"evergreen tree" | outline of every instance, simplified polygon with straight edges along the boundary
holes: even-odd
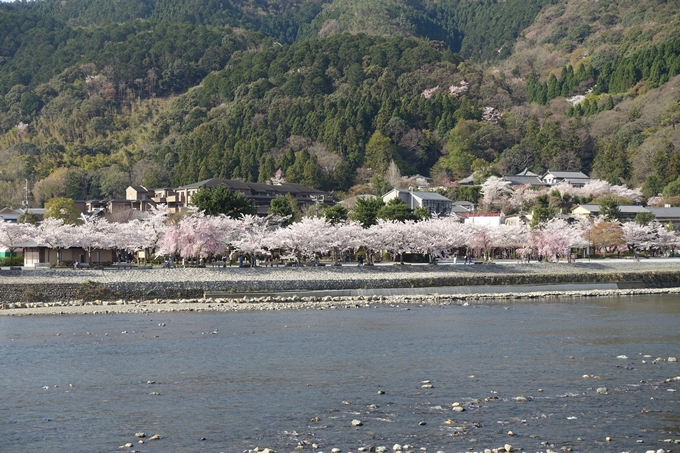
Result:
[[[48,218],[61,219],[66,224],[76,225],[82,223],[80,212],[77,208],[74,201],[69,198],[52,198],[45,203],[45,209],[44,218]]]
[[[612,197],[607,197],[599,201],[599,215],[607,222],[611,222],[619,220],[621,215],[619,205],[617,201]]]
[[[398,197],[396,197],[391,199],[382,207],[377,211],[377,217],[384,220],[397,221],[403,222],[407,220],[418,220],[418,217],[414,214],[412,209]]]
[[[355,207],[350,214],[350,219],[360,223],[362,227],[367,228],[373,225],[377,224],[378,214],[379,210],[385,205],[382,199],[377,197],[363,197],[361,196],[357,198]]]
[[[538,197],[532,211],[532,219],[530,224],[531,228],[535,228],[551,219],[555,217],[555,209],[550,206],[549,202],[549,198],[547,194],[543,194]]]
[[[246,214],[255,215],[257,212],[251,200],[247,199],[241,192],[229,190],[225,185],[220,185],[213,187],[201,187],[191,198],[191,204],[195,206],[207,215],[214,215],[224,214],[232,218],[238,218]]]
[[[301,217],[297,201],[290,193],[283,197],[277,197],[272,200],[268,212],[269,215],[280,217],[288,217],[281,225],[286,226],[291,224],[296,221],[299,221]]]
[[[366,146],[365,157],[365,165],[372,170],[373,174],[380,175],[384,174],[387,169],[389,164],[394,158],[394,148],[389,138],[385,137],[379,130],[376,130],[371,137]]]
[[[322,216],[330,223],[334,225],[345,221],[349,218],[349,214],[347,210],[344,206],[338,204],[333,206],[325,208],[322,212]]]

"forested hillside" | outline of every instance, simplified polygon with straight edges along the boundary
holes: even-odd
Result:
[[[0,205],[19,206],[27,178],[35,206],[56,195],[80,199],[122,197],[128,183],[156,186],[186,184],[211,177],[266,181],[280,167],[287,180],[343,194],[382,193],[396,183],[389,163],[394,160],[401,174],[425,174],[446,185],[475,171],[478,178],[528,169],[539,172],[549,169],[578,170],[618,183],[642,186],[651,197],[672,186],[680,176],[679,98],[680,42],[676,36],[680,1],[505,0],[420,2],[399,0],[238,2],[204,0],[115,2],[46,0],[0,6]]]

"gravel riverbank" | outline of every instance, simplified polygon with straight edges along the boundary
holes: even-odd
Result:
[[[639,262],[629,261],[519,264],[510,262],[479,265],[402,266],[396,265],[367,267],[265,268],[215,268],[104,270],[74,270],[70,269],[7,271],[0,272],[0,315],[126,313],[143,313],[163,311],[220,311],[354,308],[378,305],[496,303],[520,298],[557,297],[583,297],[680,292],[680,261],[659,259]],[[371,288],[421,288],[450,286],[558,284],[566,283],[636,282],[644,287],[633,289],[588,289],[573,291],[554,291],[459,294],[434,294],[342,297],[320,296],[299,297],[274,294],[281,291],[354,289]],[[238,299],[226,297],[203,298],[204,292],[240,293]],[[259,297],[249,297],[247,293],[257,291]]]

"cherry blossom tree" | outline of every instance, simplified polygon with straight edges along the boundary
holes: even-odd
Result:
[[[91,259],[92,250],[96,248],[102,249],[109,248],[109,238],[111,233],[113,233],[111,226],[104,218],[81,215],[82,223],[73,227],[73,231],[75,239],[75,245],[84,249],[87,253],[87,262],[90,263]]]
[[[380,243],[376,245],[376,249],[385,250],[392,253],[395,259],[397,254],[400,255],[400,263],[403,264],[403,254],[412,249],[413,240],[412,239],[414,230],[415,222],[410,220],[402,222],[398,221],[387,221],[380,219],[378,224],[372,227],[378,239],[380,239]],[[431,223],[429,222],[421,222],[424,223]]]
[[[217,229],[214,223],[201,213],[197,213],[193,215],[185,217],[179,222],[178,226],[181,239],[177,247],[179,254],[184,258],[200,258],[204,259],[223,250],[223,242]]]
[[[553,258],[557,259],[561,256],[566,256],[571,244],[570,236],[574,233],[565,220],[561,219],[551,219],[543,224],[538,228],[534,228],[531,233],[531,242],[537,253],[549,259]]]
[[[512,192],[510,188],[511,182],[495,176],[491,176],[482,184],[481,189],[484,204],[490,208],[499,205],[502,198],[505,197]]]
[[[509,195],[508,202],[511,207],[516,210],[528,210],[536,204],[536,200],[541,193],[540,191],[536,190],[527,184],[527,185],[516,186]]]
[[[630,189],[624,185],[612,185],[610,188],[610,194],[614,195],[631,200],[636,203],[640,201],[643,197],[641,189]]]
[[[300,258],[305,257],[311,259],[315,258],[317,254],[326,253],[332,248],[332,243],[331,238],[333,230],[332,226],[323,218],[311,217],[305,217],[299,222],[294,223],[284,228],[280,228],[273,233],[271,237],[271,245],[275,248],[280,248],[290,251],[290,257]]]
[[[141,230],[144,234],[145,242],[142,248],[150,255],[150,254],[154,253],[159,242],[162,239],[168,228],[167,222],[168,220],[168,209],[166,204],[161,204],[153,207],[147,212],[147,217],[141,222]]]
[[[365,245],[365,239],[366,231],[360,223],[355,221],[348,221],[343,223],[339,223],[334,226],[335,232],[330,239],[332,247],[337,249],[340,252],[345,252],[349,250],[356,251]]]
[[[248,256],[252,266],[256,263],[254,258],[257,254],[270,253],[270,249],[277,248],[275,242],[271,240],[271,233],[278,227],[270,224],[268,216],[263,218],[253,215],[246,215],[237,220],[231,233],[228,237],[232,237],[230,243],[235,249]]]
[[[491,228],[490,233],[492,244],[494,248],[501,248],[506,250],[509,254],[511,250],[514,250],[527,244],[529,237],[529,230],[524,224],[512,225],[506,225],[502,224]]]
[[[678,237],[676,233],[673,229],[672,225],[666,226],[656,222],[655,229],[656,236],[655,240],[655,244],[661,251],[665,253],[673,251],[677,247],[678,243]]]
[[[637,251],[646,250],[652,245],[655,238],[656,226],[652,224],[646,225],[640,225],[635,222],[628,222],[621,225],[624,241],[629,251],[636,253]]]
[[[57,254],[57,264],[61,264],[61,250],[77,245],[77,238],[75,234],[73,225],[67,224],[61,219],[47,218],[40,223],[35,233],[35,240],[40,244],[45,244],[50,249],[56,250]],[[47,261],[50,261],[48,252]]]
[[[466,228],[466,232],[468,239],[467,243],[468,247],[474,251],[478,252],[479,255],[485,259],[489,259],[490,252],[493,246],[492,236],[490,233],[490,226],[482,224],[465,224]]]
[[[603,195],[609,194],[611,189],[611,185],[606,181],[594,179],[596,180],[591,180],[576,191],[575,195],[586,197],[591,196],[595,198],[599,197]]]
[[[421,222],[416,223],[411,233],[412,239],[412,245],[415,250],[421,253],[430,255],[431,263],[434,256],[443,251],[450,251],[456,249],[465,245],[467,240],[463,225],[454,218],[446,217],[448,218],[436,218]]]
[[[108,245],[106,248],[113,250],[119,261],[121,252],[133,253],[144,248],[145,240],[141,224],[139,220],[132,220],[132,221],[120,223],[113,222],[108,224],[108,230],[106,234],[106,241]]]
[[[0,222],[0,247],[3,247],[9,250],[11,256],[13,256],[16,249],[20,247],[21,244],[31,239],[33,231],[33,225],[29,224],[22,224],[3,221],[4,222]]]

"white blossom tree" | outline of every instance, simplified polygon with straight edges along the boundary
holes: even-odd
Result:
[[[77,238],[75,234],[73,225],[65,224],[62,219],[48,218],[41,222],[36,230],[35,240],[40,244],[44,244],[50,249],[56,250],[57,254],[57,264],[61,264],[61,251],[77,244]],[[50,262],[49,251],[48,251],[47,261]]]
[[[656,235],[656,229],[654,224],[644,225],[640,225],[635,222],[625,222],[621,227],[627,248],[630,252],[635,253],[642,250],[647,250],[652,245]]]
[[[141,222],[141,229],[144,235],[145,242],[142,248],[150,255],[156,251],[156,248],[160,240],[162,239],[168,228],[167,222],[168,220],[168,209],[166,204],[161,204],[153,207],[147,212],[147,217]]]
[[[495,206],[499,206],[502,199],[508,196],[512,192],[510,188],[511,182],[499,177],[491,176],[481,185],[481,191],[483,202],[487,207],[491,208]]]
[[[97,248],[102,249],[109,248],[109,237],[112,232],[111,225],[104,218],[81,215],[82,223],[73,227],[73,231],[75,238],[75,245],[84,249],[87,253],[87,262],[90,263],[91,259],[92,250]]]
[[[411,250],[413,245],[414,230],[415,222],[411,221],[400,222],[398,221],[388,221],[380,219],[377,225],[370,227],[374,230],[373,232],[380,241],[375,247],[376,249],[385,250],[392,253],[394,258],[399,254],[401,264],[403,264],[403,254],[407,251]]]
[[[29,224],[21,224],[4,221],[0,223],[0,247],[6,248],[10,253],[10,257],[14,255],[14,253],[21,245],[23,243],[32,238],[33,232],[33,225]]]

